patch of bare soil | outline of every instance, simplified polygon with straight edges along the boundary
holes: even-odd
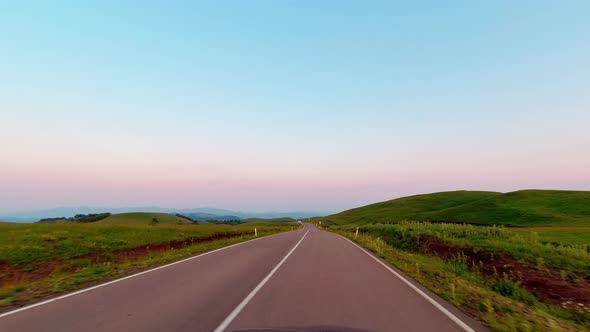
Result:
[[[20,269],[14,265],[9,262],[0,261],[0,287],[9,284],[16,284],[20,282],[41,279],[48,276],[53,272],[55,268],[62,264],[60,261],[51,261],[44,265],[32,270],[26,270]]]
[[[520,262],[511,256],[501,253],[484,250],[476,250],[470,247],[461,247],[455,246],[439,238],[431,236],[418,236],[414,240],[420,251],[429,254],[436,255],[444,259],[452,259],[461,255],[465,256],[467,264],[472,271],[477,271],[485,278],[501,278],[506,274],[510,279],[521,282],[521,286],[543,301],[559,305],[563,307],[575,307],[590,308],[590,283],[586,280],[574,284],[562,278],[560,271],[544,267],[540,268]]]
[[[148,254],[184,248],[195,244],[207,242],[238,237],[245,235],[247,233],[221,233],[219,234],[215,234],[211,236],[202,238],[189,238],[162,244],[151,244],[127,249],[123,249],[111,252],[103,253],[99,253],[88,255],[81,258],[88,258],[93,262],[97,262],[99,263],[104,261],[117,262],[124,260],[140,258]]]

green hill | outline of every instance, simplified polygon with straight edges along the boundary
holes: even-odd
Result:
[[[590,191],[525,190],[503,194],[495,192],[465,191],[445,192],[405,197],[349,210],[333,215],[321,219],[337,224],[389,223],[405,220],[457,222],[490,225],[533,226],[590,226]]]
[[[101,224],[161,224],[191,224],[192,222],[187,219],[173,215],[164,213],[132,212],[134,213],[128,213],[114,214],[108,217],[97,222]]]

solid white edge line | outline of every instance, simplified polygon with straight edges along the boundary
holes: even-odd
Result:
[[[220,248],[197,255],[148,270],[114,280],[94,286],[80,290],[60,296],[26,306],[4,313],[0,314],[0,318],[40,306],[63,299],[86,292],[102,287],[122,281],[133,278],[178,264],[182,263],[220,251],[244,244],[255,241],[268,238],[277,235],[285,233],[279,233],[257,238]]]
[[[222,322],[213,332],[223,332],[239,314],[250,301],[256,294],[270,279],[274,274],[288,258],[295,250],[301,243],[309,232],[309,229],[291,250],[284,257],[270,272],[242,301]]]
[[[435,300],[400,274],[394,270],[389,266],[382,261],[377,258],[366,250],[351,240],[339,234],[336,234],[349,242],[355,246],[373,259],[384,267],[416,292],[429,302],[440,311],[460,327],[467,332],[475,332],[475,330],[461,320]]]

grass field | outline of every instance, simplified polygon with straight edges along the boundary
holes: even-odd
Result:
[[[590,227],[566,227],[535,227],[513,228],[509,229],[513,232],[527,234],[533,232],[538,235],[539,240],[553,243],[557,243],[567,245],[590,245]]]
[[[5,311],[12,307],[34,301],[63,292],[85,287],[92,284],[123,276],[129,273],[177,260],[220,247],[254,238],[254,227],[258,228],[258,236],[264,236],[292,229],[293,225],[282,223],[251,224],[234,226],[205,224],[194,225],[185,223],[179,224],[175,217],[161,214],[143,213],[134,213],[113,216],[96,223],[84,224],[75,223],[35,224],[0,224],[0,311]],[[159,222],[155,224],[151,222],[153,218],[158,218]]]
[[[170,214],[161,213],[132,212],[134,213],[127,213],[115,214],[108,217],[97,222],[101,224],[140,224],[144,225],[155,224],[176,224],[180,225],[185,224],[193,224],[190,220]]]
[[[407,220],[420,220],[468,223],[488,225],[535,226],[590,226],[590,191],[525,190],[503,194],[494,192],[462,191],[446,192],[405,197],[349,210],[322,218],[327,222],[338,224],[392,223]]]

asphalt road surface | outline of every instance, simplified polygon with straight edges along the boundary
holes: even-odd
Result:
[[[394,273],[400,273],[340,236],[306,225],[303,229],[259,239],[220,250],[156,270],[39,305],[0,315],[0,331],[20,332],[37,331],[127,331],[258,331],[486,331],[487,329],[412,281],[406,281]]]

